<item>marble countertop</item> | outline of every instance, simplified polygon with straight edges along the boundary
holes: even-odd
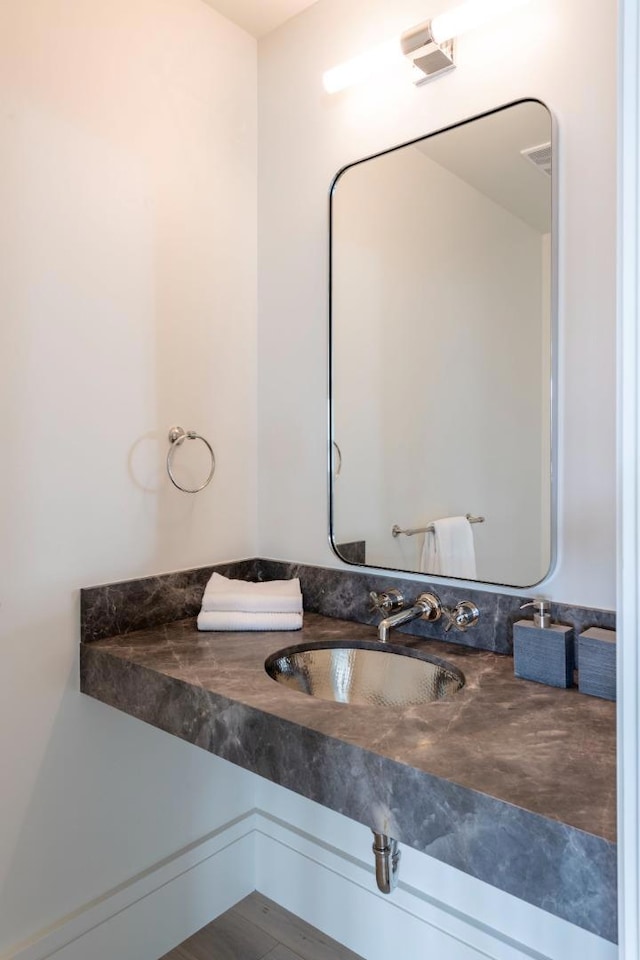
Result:
[[[197,632],[193,618],[81,645],[81,687],[84,692],[272,780],[609,939],[615,941],[615,704],[514,678],[512,658],[475,649],[395,634],[394,642],[433,653],[450,661],[466,675],[465,687],[450,699],[401,709],[339,704],[318,700],[279,685],[267,676],[263,663],[271,653],[293,644],[334,639],[374,639],[374,628],[306,612],[302,632],[243,634]]]

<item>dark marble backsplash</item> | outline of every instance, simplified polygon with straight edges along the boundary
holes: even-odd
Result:
[[[213,571],[235,579],[258,580],[300,578],[305,610],[365,624],[377,624],[381,614],[372,610],[369,593],[395,587],[400,589],[409,604],[422,592],[432,589],[446,606],[454,606],[462,599],[473,600],[480,612],[479,624],[464,633],[453,630],[446,635],[447,641],[509,655],[512,651],[513,622],[526,618],[519,607],[534,594],[517,596],[456,586],[430,585],[426,579],[405,579],[394,575],[329,568],[258,558],[255,558],[83,589],[81,593],[81,635],[84,643],[196,616],[199,611],[203,590]],[[615,612],[551,602],[553,621],[573,626],[575,636],[591,626],[615,629]],[[429,623],[419,620],[400,628],[402,632],[421,637],[444,639],[444,622]]]
[[[366,564],[366,541],[361,540],[359,541],[344,542],[335,545],[335,550],[340,557],[347,562],[353,564]]]
[[[189,617],[196,617],[200,609],[202,595],[205,587],[214,570],[222,575],[238,579],[253,580],[266,579],[260,575],[259,560],[235,561],[199,568],[81,589],[81,642],[88,642],[158,626]]]

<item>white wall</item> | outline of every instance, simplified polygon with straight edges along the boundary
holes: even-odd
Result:
[[[613,605],[613,468],[613,277],[614,15],[591,3],[538,1],[512,20],[461,42],[459,71],[423,89],[366,89],[331,100],[320,91],[321,70],[425,16],[424,6],[410,0],[323,0],[264,41],[262,68],[262,217],[260,352],[260,539],[256,538],[255,42],[198,0],[13,0],[0,5],[0,404],[5,422],[0,490],[0,623],[3,672],[0,682],[0,764],[3,772],[0,830],[0,952],[207,833],[251,804],[253,786],[239,770],[223,776],[213,758],[77,694],[78,588],[83,585],[257,553],[337,565],[327,545],[325,483],[327,187],[337,168],[350,161],[519,96],[538,95],[557,113],[561,136],[561,508],[561,561],[549,592],[567,601]],[[163,470],[167,429],[175,422],[202,431],[215,445],[219,468],[211,488],[193,499],[171,489]],[[613,64],[591,80],[591,23],[598,20],[600,62]]]
[[[557,119],[559,170],[559,556],[556,570],[540,591],[562,601],[612,608],[615,604],[615,387],[615,12],[593,2],[538,0],[490,26],[459,39],[456,71],[418,89],[397,80],[370,83],[331,97],[321,87],[321,71],[445,8],[444,2],[425,10],[420,0],[352,0],[347,7],[338,0],[321,0],[260,43],[260,192],[259,377],[260,551],[262,555],[339,566],[327,542],[326,490],[327,234],[328,187],[336,171],[346,164],[518,98],[535,96],[547,104]],[[590,23],[598,21],[599,71],[594,75]]]
[[[365,540],[367,564],[419,571],[423,536],[392,538],[392,526],[420,527],[437,518],[469,513],[486,516],[485,523],[472,526],[478,579],[496,583],[535,584],[547,573],[550,558],[543,555],[540,531],[549,525],[549,515],[542,512],[543,469],[549,486],[549,458],[543,466],[541,455],[548,405],[542,405],[542,237],[536,229],[412,146],[347,170],[335,186],[333,210],[333,367],[335,436],[342,454],[342,469],[333,489],[336,542]]]
[[[0,951],[206,832],[229,810],[240,809],[246,790],[242,776],[220,785],[210,757],[80,696],[77,691],[78,587],[252,554],[256,552],[256,42],[198,0],[14,0],[0,4],[0,404],[4,423],[0,485],[0,619],[2,663],[0,682]],[[174,422],[203,432],[217,449],[218,469],[210,488],[193,498],[172,489],[163,467],[168,429]]]

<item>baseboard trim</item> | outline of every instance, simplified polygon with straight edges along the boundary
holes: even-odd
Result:
[[[392,897],[383,896],[375,887],[373,859],[363,860],[265,809],[252,809],[72,913],[0,955],[0,960],[109,960],[135,955],[136,960],[156,960],[256,889],[367,960],[388,960],[389,955],[409,960],[422,960],[426,954],[445,960],[555,960],[568,956],[580,956],[582,960],[616,960],[616,947],[590,934],[549,916],[548,921],[563,925],[550,939],[558,944],[558,951],[542,952],[480,921],[481,914],[470,916],[417,886],[401,880]]]
[[[124,940],[124,949],[120,956],[133,956],[131,938],[149,940],[140,946],[135,955],[155,960],[253,891],[255,812],[252,808],[245,813],[76,910],[0,955],[0,960],[88,960],[108,960],[118,954],[116,943]],[[221,876],[225,877],[223,885],[214,881]],[[201,896],[203,888],[208,890],[207,897]]]
[[[434,896],[402,880],[402,866],[398,888],[391,896],[384,895],[376,889],[373,856],[366,861],[344,852],[325,841],[263,810],[256,812],[256,889],[263,894],[368,960],[385,960],[392,955],[408,960],[421,960],[428,955],[444,960],[555,960],[560,957],[579,956],[584,960],[614,960],[618,953],[615,946],[565,922],[550,918],[559,927],[558,952],[543,952],[466,914]],[[538,921],[541,911],[531,908]]]
[[[411,960],[428,954],[450,960],[549,960],[520,944],[508,943],[481,929],[468,919],[456,916],[447,907],[401,881],[391,898],[376,890],[373,860],[369,863],[344,853],[327,843],[260,811],[256,819],[257,890],[369,960],[390,956],[390,946],[396,944],[391,954]],[[313,899],[300,895],[300,887],[315,890]],[[353,915],[367,917],[367,924],[352,924]]]

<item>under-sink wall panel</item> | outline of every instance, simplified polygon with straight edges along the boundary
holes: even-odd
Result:
[[[156,960],[255,889],[369,960],[423,960],[426,955],[442,960],[601,960],[616,960],[617,947],[403,846],[398,889],[390,896],[381,895],[375,885],[370,830],[250,773],[257,805],[215,830],[57,922],[30,940],[0,955],[3,960],[111,960],[115,957]],[[236,774],[231,764],[215,760],[230,779]]]
[[[477,960],[488,957],[494,960],[616,960],[619,949],[613,944],[401,844],[399,888],[388,896],[378,893],[375,882],[371,832],[366,827],[266,780],[258,779],[256,801],[258,809],[256,853],[256,889],[369,960],[386,960],[390,957],[417,960],[431,955],[438,960]]]

